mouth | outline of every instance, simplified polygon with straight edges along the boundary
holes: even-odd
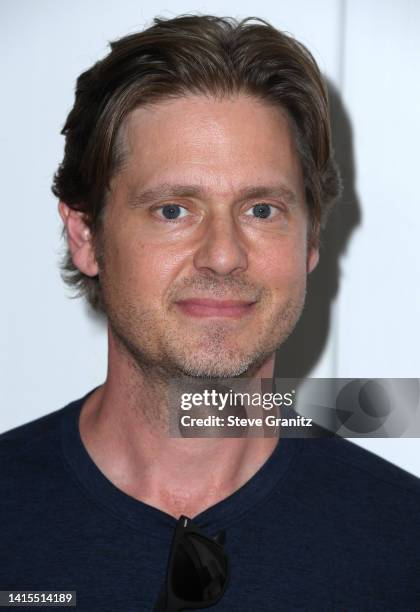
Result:
[[[251,313],[256,302],[254,301],[228,300],[190,298],[176,302],[177,305],[183,314],[190,316],[201,318],[211,317],[239,319]]]

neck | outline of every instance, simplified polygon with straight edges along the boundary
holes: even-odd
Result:
[[[193,517],[236,491],[254,475],[271,454],[277,442],[276,438],[239,437],[235,438],[212,437],[206,438],[191,438],[169,437],[168,432],[167,378],[156,370],[144,370],[133,364],[128,354],[118,345],[110,331],[108,371],[105,383],[90,396],[83,406],[79,423],[82,440],[92,459],[105,476],[116,486],[128,494],[177,518],[182,514]],[[274,353],[252,373],[252,383],[258,384],[260,379],[272,379],[274,367]]]

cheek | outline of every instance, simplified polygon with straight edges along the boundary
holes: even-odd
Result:
[[[130,236],[125,233],[115,237],[107,243],[106,275],[121,298],[124,295],[129,296],[129,300],[139,303],[156,303],[157,308],[162,301],[162,296],[169,287],[176,272],[179,257],[174,253],[165,249],[160,245],[154,245],[149,242],[142,241],[136,236]]]
[[[301,288],[305,286],[306,280],[306,245],[305,241],[297,243],[295,241],[283,240],[272,245],[263,252],[262,251],[257,253],[254,260],[254,269],[258,271],[258,281],[267,287],[271,287],[273,291],[278,290],[283,291],[286,289]]]

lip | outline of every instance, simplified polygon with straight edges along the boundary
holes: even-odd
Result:
[[[196,317],[215,317],[240,318],[249,313],[256,302],[251,301],[231,300],[219,300],[207,298],[203,299],[197,298],[191,298],[189,299],[181,300],[176,303],[183,313]]]

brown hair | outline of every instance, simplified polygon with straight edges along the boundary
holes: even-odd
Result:
[[[152,26],[141,32],[129,35],[111,43],[111,52],[77,78],[75,102],[62,131],[66,139],[64,158],[55,175],[52,189],[54,194],[74,210],[82,211],[94,238],[99,232],[107,189],[122,160],[117,134],[124,120],[133,109],[141,105],[170,97],[177,97],[191,93],[224,96],[244,92],[286,109],[292,121],[304,176],[306,200],[310,215],[310,242],[316,245],[319,239],[319,229],[324,226],[329,211],[340,194],[340,180],[332,153],[327,90],[314,58],[304,46],[287,34],[279,31],[262,19],[251,17],[238,21],[234,18],[203,15],[184,15],[171,19],[155,18]],[[99,278],[86,276],[75,267],[68,249],[61,265],[63,279],[78,290],[76,295],[85,295],[93,309],[103,310]]]

